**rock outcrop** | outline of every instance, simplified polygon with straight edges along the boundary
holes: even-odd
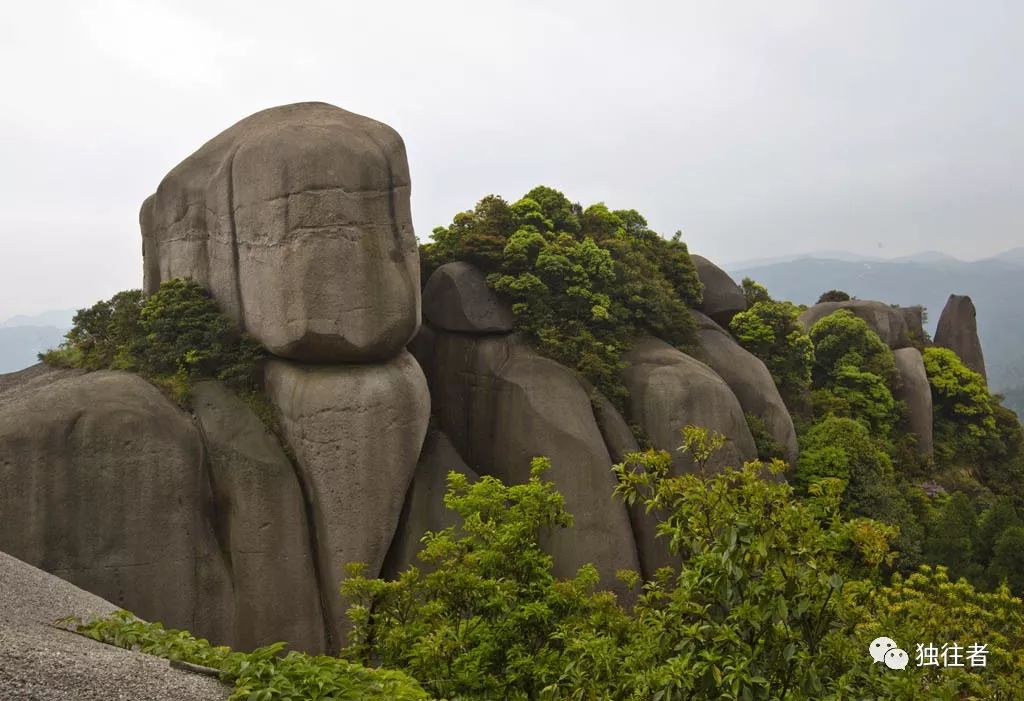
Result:
[[[894,351],[895,363],[901,378],[901,384],[896,393],[896,398],[905,402],[908,410],[909,427],[916,437],[918,452],[929,457],[933,452],[933,409],[932,392],[921,353],[915,348],[905,348]]]
[[[193,410],[203,434],[216,514],[217,535],[222,551],[227,554],[234,595],[230,602],[234,631],[226,631],[220,639],[230,639],[237,648],[249,650],[279,639],[288,641],[292,648],[319,653],[325,648],[324,623],[303,493],[291,463],[277,439],[243,401],[218,381],[198,382],[193,391]]]
[[[967,367],[987,378],[984,357],[977,329],[976,310],[970,297],[965,295],[950,295],[938,321],[934,342],[938,346],[950,349],[958,355]]]
[[[213,511],[200,433],[185,415],[148,382],[130,373],[103,371],[81,375],[67,374],[47,383],[39,376],[21,385],[7,387],[0,399],[0,550],[57,575],[124,608],[158,617],[168,625],[189,628],[198,634],[224,640],[230,628],[230,572],[220,552],[209,516]]]
[[[554,557],[557,576],[573,576],[581,564],[594,563],[602,577],[602,585],[625,594],[625,589],[614,577],[615,570],[639,566],[626,507],[612,498],[616,480],[610,470],[612,461],[596,422],[590,399],[572,370],[539,355],[515,335],[475,335],[437,332],[428,374],[437,422],[471,469],[516,484],[528,480],[532,457],[547,456],[553,465],[547,476],[564,495],[575,522],[573,528],[555,531],[547,537],[546,546]]]
[[[324,598],[332,649],[339,645],[347,628],[344,602],[334,593],[345,574],[345,564],[358,561],[368,564],[367,576],[379,574],[401,516],[405,495],[413,476],[430,415],[430,400],[424,375],[413,357],[405,351],[387,363],[360,365],[303,365],[280,359],[271,360],[266,367],[266,386],[270,399],[279,411],[283,433],[296,458],[300,476],[310,505],[320,571],[320,588]]]
[[[722,378],[736,396],[745,414],[751,414],[761,419],[775,441],[784,450],[784,459],[791,465],[795,465],[798,451],[797,437],[791,416],[778,391],[770,372],[761,360],[740,346],[728,333],[709,318],[695,311],[699,352],[696,357],[706,364]]]
[[[454,262],[440,266],[430,277],[423,292],[423,316],[435,328],[446,331],[476,333],[505,333],[513,330],[514,318],[510,307],[502,301],[488,285],[484,276],[475,266],[464,262]]]
[[[209,289],[222,307],[274,355],[310,362],[379,362],[394,356],[414,334],[419,322],[419,265],[409,206],[410,181],[404,144],[400,136],[387,125],[324,103],[302,103],[268,109],[245,118],[211,140],[172,170],[142,207],[140,216],[145,264],[145,290],[151,294],[164,279],[190,277]]]
[[[623,380],[630,394],[627,413],[632,422],[640,426],[654,447],[670,451],[676,468],[681,471],[696,471],[696,466],[690,456],[675,449],[681,444],[680,428],[689,425],[701,426],[719,432],[728,438],[726,445],[709,463],[708,468],[713,470],[726,466],[738,467],[748,460],[756,458],[756,447],[746,422],[741,405],[725,381],[708,366],[660,340],[652,337],[638,339],[624,357],[627,366],[623,373]]]
[[[477,473],[468,467],[444,433],[436,430],[429,432],[423,446],[413,479],[406,495],[399,526],[382,569],[382,576],[393,578],[412,565],[425,566],[416,556],[422,546],[420,541],[427,532],[436,532],[461,523],[458,515],[444,506],[444,495],[448,491],[448,473],[455,472],[463,475],[472,482],[479,478]]]
[[[846,309],[867,323],[891,349],[909,347],[913,344],[904,309],[877,301],[857,300],[839,302],[826,302],[815,304],[800,314],[798,320],[805,330],[809,331],[817,321],[841,309]]]
[[[213,678],[174,669],[164,659],[115,647],[59,629],[52,621],[69,615],[88,620],[114,612],[119,607],[0,551],[0,694],[4,700],[59,701],[105,701],[109,699],[160,699],[164,701],[225,701],[232,690]]]
[[[691,258],[693,262],[700,281],[704,285],[703,300],[699,310],[713,319],[718,323],[727,326],[735,314],[747,308],[746,299],[741,289],[726,272],[704,257],[691,254]]]

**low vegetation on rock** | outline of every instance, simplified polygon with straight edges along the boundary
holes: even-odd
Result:
[[[254,340],[237,330],[237,326],[223,314],[216,303],[205,289],[192,280],[173,279],[163,283],[153,295],[145,298],[140,290],[124,291],[75,314],[72,328],[59,348],[41,354],[40,359],[48,364],[89,370],[118,369],[138,372],[155,384],[168,390],[178,402],[186,405],[192,383],[203,378],[219,379],[240,392],[252,391],[256,367],[265,353]]]
[[[621,356],[635,336],[648,332],[682,349],[693,344],[694,325],[687,308],[699,305],[703,289],[680,233],[667,240],[649,228],[646,221],[636,210],[611,210],[601,202],[584,208],[553,188],[538,186],[512,204],[495,195],[483,198],[474,209],[457,214],[449,226],[435,228],[432,242],[420,247],[424,281],[437,266],[454,261],[469,261],[486,274],[489,284],[512,304],[517,329],[529,338],[541,353],[581,372],[608,398],[620,405],[626,392],[618,376],[622,366]]]

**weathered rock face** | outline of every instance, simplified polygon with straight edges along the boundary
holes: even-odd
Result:
[[[358,561],[368,564],[367,576],[378,575],[398,525],[406,492],[412,480],[429,419],[430,399],[423,373],[412,356],[405,352],[382,364],[329,366],[303,365],[276,359],[269,362],[266,371],[267,392],[280,414],[283,433],[295,454],[300,476],[310,504],[317,541],[317,560],[330,633],[329,648],[337,648],[347,627],[343,600],[335,594],[347,563]]]
[[[441,266],[430,276],[423,290],[423,316],[434,328],[447,331],[475,333],[510,332],[514,326],[514,317],[509,306],[500,300],[487,284],[485,277],[475,266],[464,262],[453,262]]]
[[[230,574],[214,538],[210,515],[214,513],[199,432],[182,412],[146,381],[129,373],[104,371],[82,375],[56,373],[60,377],[48,382],[43,372],[33,380],[7,387],[0,398],[0,549],[132,611],[222,641],[230,629]]]
[[[220,701],[228,698],[231,689],[214,679],[171,668],[165,660],[149,655],[118,648],[63,631],[53,625],[55,619],[73,615],[85,620],[113,613],[118,607],[0,551],[0,689],[5,700],[60,701],[80,701],[106,699],[160,699],[164,701]]]
[[[728,441],[708,465],[709,469],[718,469],[724,466],[737,466],[756,457],[756,447],[746,422],[741,405],[725,381],[706,365],[658,339],[647,336],[638,340],[623,359],[629,364],[623,372],[623,380],[630,393],[628,411],[631,421],[641,427],[655,448],[671,451],[676,468],[681,471],[696,471],[696,465],[689,456],[676,450],[681,443],[680,429],[687,425],[697,425],[716,431],[727,437]]]
[[[565,497],[568,510],[575,516],[574,528],[554,532],[546,539],[545,548],[553,554],[557,576],[573,576],[581,564],[594,563],[602,577],[602,585],[625,595],[627,590],[613,577],[616,569],[637,569],[638,561],[626,507],[612,497],[616,481],[610,470],[612,461],[597,425],[589,396],[571,370],[539,355],[516,336],[482,336],[437,332],[428,376],[438,423],[470,467],[481,474],[492,474],[511,484],[528,481],[531,458],[546,455],[553,464],[548,476]]]
[[[218,535],[222,550],[227,553],[234,594],[231,601],[234,630],[230,637],[239,648],[249,650],[276,640],[287,640],[291,648],[317,652],[324,650],[324,621],[303,495],[291,463],[278,442],[246,404],[218,381],[199,382],[193,390],[193,408],[205,439],[209,472],[216,507]]]
[[[406,495],[399,526],[382,569],[382,577],[394,578],[412,564],[422,568],[426,566],[416,557],[422,546],[420,541],[427,532],[436,532],[461,523],[457,513],[446,508],[444,498],[448,488],[448,474],[454,471],[466,476],[471,482],[478,479],[478,475],[466,465],[444,433],[435,430],[429,432],[424,443],[412,482]]]
[[[801,314],[798,320],[807,332],[817,321],[841,309],[846,309],[865,321],[871,329],[879,335],[883,342],[893,349],[908,347],[913,344],[909,333],[904,309],[876,301],[851,300],[842,302],[826,302],[813,305]]]
[[[938,321],[934,342],[938,346],[953,350],[969,368],[979,373],[987,379],[984,357],[977,329],[976,310],[970,297],[965,295],[950,295]]]
[[[922,455],[931,455],[933,451],[933,408],[931,388],[926,372],[921,352],[914,348],[906,348],[894,351],[894,359],[902,381],[901,387],[897,390],[896,398],[907,403],[910,428],[917,438],[917,448]]]
[[[227,129],[173,169],[143,206],[140,215],[145,263],[145,291],[152,293],[162,280],[190,276],[212,292],[219,304],[272,353],[295,360],[317,362],[363,362],[384,360],[395,355],[416,332],[420,312],[418,256],[409,207],[410,181],[404,144],[396,132],[384,124],[323,103],[301,103],[260,111]]]
[[[760,417],[776,442],[784,449],[785,459],[790,465],[795,465],[798,453],[797,437],[791,416],[780,395],[769,371],[762,361],[739,345],[728,333],[709,318],[695,311],[694,316],[697,327],[697,335],[700,351],[697,357],[722,378],[736,396],[744,413]]]
[[[690,254],[699,278],[704,287],[703,301],[699,310],[721,324],[727,326],[735,314],[747,308],[745,297],[742,290],[726,272],[704,257]]]
[[[924,307],[919,305],[915,305],[908,307],[902,307],[900,310],[903,316],[911,342],[919,341],[923,343],[926,337],[924,326]]]

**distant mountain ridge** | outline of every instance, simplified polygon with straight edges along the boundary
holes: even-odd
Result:
[[[14,372],[29,366],[37,362],[37,354],[58,345],[71,325],[75,310],[49,310],[35,315],[17,315],[0,322],[0,373]]]
[[[976,261],[961,261],[943,254],[922,253],[896,260],[841,260],[833,258],[801,257],[759,265],[734,264],[723,267],[738,280],[750,277],[765,285],[774,296],[805,304],[813,304],[824,291],[838,289],[863,299],[874,299],[905,306],[920,304],[926,307],[929,318],[928,329],[932,332],[949,295],[953,293],[971,295],[977,309],[978,326],[993,391],[1010,391],[1024,386],[1024,246],[990,258]]]

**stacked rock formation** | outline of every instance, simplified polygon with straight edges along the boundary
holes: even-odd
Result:
[[[145,380],[123,372],[76,373],[39,369],[5,381],[0,410],[0,453],[3,457],[0,548],[147,617],[243,648],[287,638],[295,647],[318,651],[339,647],[346,620],[337,588],[347,562],[366,561],[370,575],[379,573],[398,525],[429,418],[429,396],[423,372],[404,348],[420,324],[419,258],[409,212],[410,183],[404,145],[397,133],[379,122],[321,103],[303,103],[262,111],[225,130],[172,170],[141,209],[145,291],[173,277],[192,278],[207,287],[223,309],[275,356],[266,369],[266,391],[278,412],[288,451],[244,404],[215,381],[198,385],[191,420]]]

